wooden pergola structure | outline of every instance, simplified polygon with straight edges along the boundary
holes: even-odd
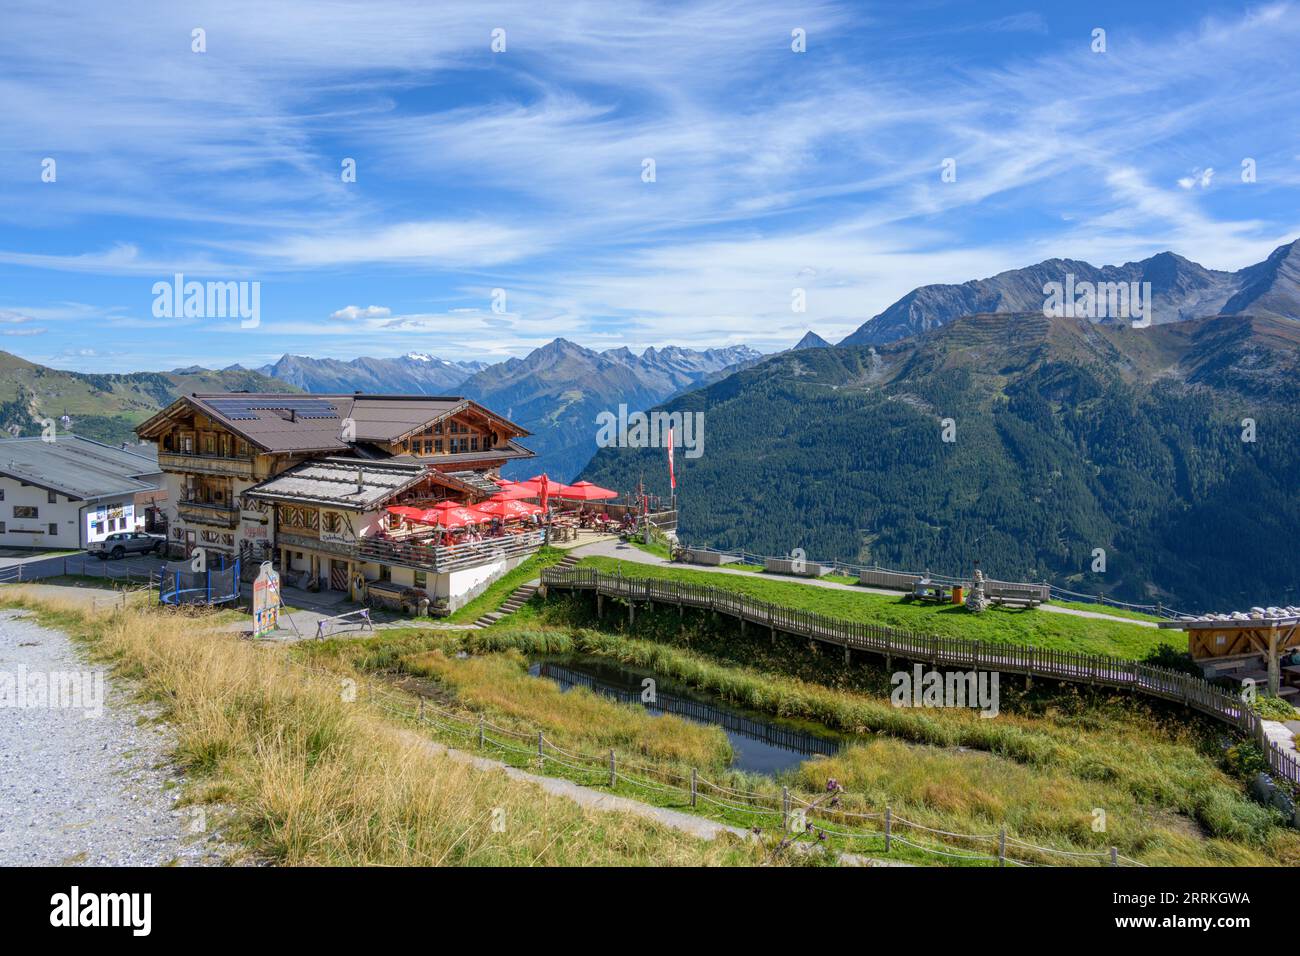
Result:
[[[1161,622],[1159,628],[1184,630],[1187,634],[1189,652],[1194,660],[1199,663],[1225,658],[1258,654],[1267,661],[1269,695],[1277,696],[1280,685],[1280,668],[1279,659],[1282,652],[1300,647],[1300,616],[1239,620],[1185,620]]]

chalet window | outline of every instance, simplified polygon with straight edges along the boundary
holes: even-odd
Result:
[[[35,519],[39,517],[38,508],[35,506],[23,506],[15,505],[13,508],[13,517],[16,519]]]
[[[50,522],[48,526],[48,532],[50,536],[56,536],[58,532],[58,527],[57,523]]]
[[[5,522],[0,519],[0,534],[5,534]]]
[[[181,448],[183,453],[189,454],[193,453],[193,436],[189,435],[185,435],[181,437]]]
[[[470,444],[471,450],[477,451],[479,447],[479,439],[477,435],[470,438]]]
[[[0,487],[0,501],[4,501],[4,489]]]
[[[438,435],[443,434],[443,424],[441,422],[434,424],[433,430],[433,434]]]
[[[216,443],[215,436],[210,434],[205,436],[204,451],[209,454],[214,454],[216,450]]]
[[[433,444],[431,440],[426,439],[423,443],[423,452],[427,454],[431,453]]]
[[[57,494],[53,491],[47,491],[47,503],[53,504],[57,503]]]
[[[443,452],[444,445],[442,439],[438,439],[434,441],[435,451],[440,454]]]

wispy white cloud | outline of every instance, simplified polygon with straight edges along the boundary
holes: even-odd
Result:
[[[1296,234],[1300,165],[1275,119],[1300,107],[1294,76],[1300,17],[1284,3],[1157,30],[1110,29],[1106,54],[1091,54],[1085,36],[1064,35],[1050,12],[956,19],[926,29],[950,51],[994,31],[1018,52],[998,59],[890,53],[891,12],[820,0],[793,8],[774,0],[566,5],[564,13],[512,3],[434,6],[380,0],[364,5],[235,2],[144,6],[147,30],[108,7],[65,12],[32,2],[10,4],[0,96],[11,108],[0,131],[0,161],[33,175],[0,180],[0,262],[20,269],[108,277],[192,275],[347,279],[325,302],[267,309],[266,329],[351,343],[363,334],[386,351],[427,348],[432,334],[453,349],[522,349],[558,334],[599,345],[745,342],[776,349],[813,324],[830,339],[849,331],[919,283],[966,280],[1055,255],[1118,262],[1169,248],[1216,268],[1240,268]],[[59,158],[59,182],[39,185],[30,143]],[[438,283],[431,303],[393,292],[394,283],[417,276]],[[510,291],[509,314],[456,306],[487,302],[494,286]],[[208,53],[190,53],[189,30],[200,23],[208,32]],[[1237,181],[1243,155],[1258,160],[1258,182]],[[127,299],[115,317],[123,329],[144,320]],[[489,31],[507,30],[508,53],[490,54]],[[789,50],[792,27],[808,30],[808,53]],[[790,311],[792,288],[806,288],[808,312]],[[358,182],[339,177],[344,156],[358,160]],[[657,182],[641,182],[641,161],[655,158]],[[956,182],[940,180],[940,161],[956,159]],[[328,311],[347,300],[388,304]],[[63,50],[57,66],[38,54]]]

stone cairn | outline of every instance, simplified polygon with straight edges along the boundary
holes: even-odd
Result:
[[[965,608],[972,613],[980,613],[987,609],[990,603],[985,595],[984,586],[984,579],[981,569],[975,567],[972,585],[965,599]]]

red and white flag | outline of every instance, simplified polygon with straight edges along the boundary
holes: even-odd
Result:
[[[675,493],[675,481],[673,443],[673,430],[671,426],[668,433],[667,448],[668,465],[670,476],[670,484],[671,488]]]

